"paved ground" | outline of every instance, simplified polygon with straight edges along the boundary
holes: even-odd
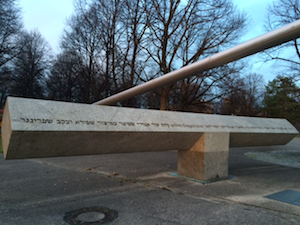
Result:
[[[285,203],[265,198],[265,196],[288,189],[300,191],[300,169],[293,167],[274,164],[246,157],[245,152],[270,152],[276,150],[288,150],[295,153],[300,150],[300,139],[296,138],[286,146],[276,146],[253,148],[230,148],[229,173],[235,178],[205,185],[195,182],[170,176],[169,173],[176,172],[177,151],[145,153],[134,153],[90,156],[4,161],[2,156],[0,160],[0,225],[67,225],[63,218],[67,212],[85,207],[100,206],[109,208],[118,212],[118,217],[109,224],[152,224],[223,224],[300,224],[300,206]],[[294,154],[295,162],[300,162],[299,154]]]

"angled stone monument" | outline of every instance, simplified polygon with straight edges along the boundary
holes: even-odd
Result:
[[[298,131],[285,119],[273,119],[215,115],[139,109],[61,102],[8,97],[5,105],[2,128],[2,134],[4,154],[5,159],[17,159],[62,156],[72,156],[98,154],[155,151],[178,150],[178,174],[200,180],[226,179],[228,175],[228,159],[229,147],[257,146],[268,145],[283,145],[287,143],[297,135]]]

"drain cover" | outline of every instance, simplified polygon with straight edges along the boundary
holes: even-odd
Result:
[[[63,220],[72,225],[93,225],[104,224],[104,223],[112,221],[118,217],[118,213],[116,211],[103,207],[90,207],[86,208],[83,208],[66,213]]]
[[[266,198],[267,198],[283,202],[300,206],[300,193],[299,191],[291,190],[286,190],[266,196]]]

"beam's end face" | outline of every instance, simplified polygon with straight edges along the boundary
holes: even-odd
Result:
[[[12,129],[10,113],[9,104],[9,98],[7,98],[5,106],[4,111],[2,122],[1,133],[2,143],[4,158],[7,159],[8,154],[8,150],[11,137],[12,133]]]

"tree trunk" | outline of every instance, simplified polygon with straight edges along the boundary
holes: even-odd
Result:
[[[169,94],[170,88],[170,86],[166,86],[162,88],[162,91],[160,101],[160,110],[166,110],[167,108]]]

